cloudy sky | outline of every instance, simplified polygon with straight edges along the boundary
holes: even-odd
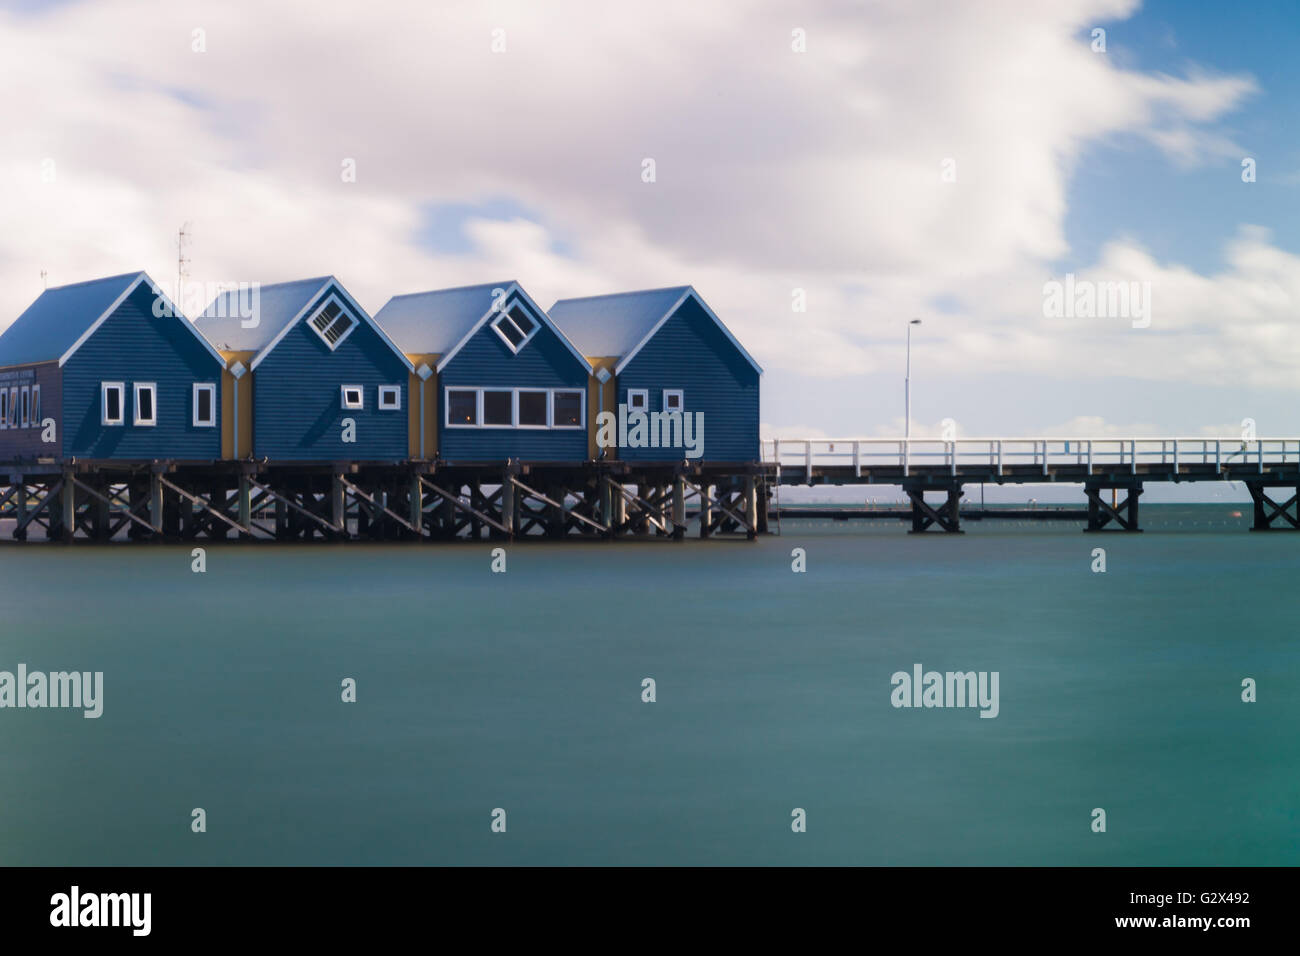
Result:
[[[1229,434],[1253,417],[1261,435],[1300,435],[1300,149],[1294,124],[1300,20],[1285,5],[1097,0],[837,3],[567,2],[193,2],[189,0],[12,0],[0,10],[0,211],[0,328],[18,315],[43,287],[144,268],[169,289],[176,283],[176,230],[188,222],[191,282],[276,281],[334,273],[373,314],[392,294],[515,277],[544,306],[560,297],[692,283],[764,366],[763,418],[767,435],[888,435],[902,433],[905,322],[921,317],[912,349],[914,434],[936,433],[942,418],[955,419],[959,435]],[[1150,290],[1149,325],[1121,317],[1044,315],[1044,285],[1070,273],[1080,282],[1132,282]]]

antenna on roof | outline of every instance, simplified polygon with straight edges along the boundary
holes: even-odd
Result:
[[[175,292],[175,298],[178,305],[183,303],[184,297],[183,283],[188,276],[187,267],[190,261],[185,255],[185,248],[190,238],[189,228],[191,223],[185,222],[178,231],[177,246],[178,253],[177,266],[177,280]]]

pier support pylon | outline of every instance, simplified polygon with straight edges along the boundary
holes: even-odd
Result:
[[[1280,504],[1268,494],[1270,486],[1257,482],[1248,482],[1247,486],[1253,500],[1254,508],[1254,519],[1251,531],[1286,530],[1300,530],[1300,487],[1285,486],[1287,491],[1293,491],[1290,497]]]
[[[1102,530],[1113,521],[1121,531],[1136,533],[1142,530],[1139,525],[1138,500],[1143,491],[1141,482],[1127,485],[1110,485],[1086,484],[1085,489],[1088,500],[1088,519],[1087,532],[1096,532]],[[1123,490],[1126,494],[1125,500],[1113,504],[1106,502],[1103,497],[1103,492],[1108,490],[1115,492]]]
[[[917,534],[924,533],[932,526],[937,525],[943,532],[957,534],[964,533],[960,527],[960,500],[964,493],[960,484],[941,489],[946,493],[946,501],[936,509],[924,499],[925,488],[921,486],[904,487],[911,503],[912,519],[912,527],[909,533]]]

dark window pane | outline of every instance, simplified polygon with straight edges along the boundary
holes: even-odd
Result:
[[[138,417],[143,420],[152,420],[154,416],[153,411],[153,393],[152,389],[142,389],[138,394]]]
[[[200,389],[197,394],[198,404],[198,413],[197,417],[200,422],[205,423],[213,420],[212,411],[212,391],[207,389]]]
[[[517,306],[510,310],[509,315],[514,321],[515,325],[520,329],[525,336],[531,335],[537,325],[536,321],[523,310]]]
[[[453,424],[477,424],[477,397],[474,391],[450,391],[449,396],[449,406],[448,421]]]
[[[106,392],[106,418],[109,420],[118,420],[121,416],[121,398],[120,391],[116,389],[111,389]]]
[[[484,409],[484,424],[491,425],[513,425],[512,417],[513,395],[508,391],[485,391],[483,395]]]
[[[510,342],[516,349],[524,339],[524,335],[507,317],[503,317],[497,322],[497,327]]]
[[[547,393],[539,391],[520,391],[519,396],[519,425],[543,426],[547,425]]]
[[[554,426],[581,426],[581,393],[574,390],[554,393]]]

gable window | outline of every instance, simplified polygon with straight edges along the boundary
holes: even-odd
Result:
[[[151,426],[156,425],[156,383],[134,383],[135,411],[134,424],[138,426]]]
[[[483,392],[483,424],[489,426],[510,426],[514,424],[513,413],[513,392],[509,390],[485,390]]]
[[[518,303],[514,303],[492,322],[492,326],[513,352],[517,353],[539,328],[539,324]]]
[[[553,427],[560,428],[582,428],[582,415],[583,395],[581,391],[557,391],[553,392]]]
[[[341,404],[343,409],[363,409],[364,405],[363,394],[363,388],[359,385],[343,385],[341,388]]]
[[[666,412],[682,412],[684,407],[682,390],[672,390],[664,389],[662,395],[662,410]]]
[[[642,389],[629,389],[627,393],[627,406],[629,411],[648,411],[649,407],[648,394],[648,390]]]
[[[518,426],[523,427],[546,427],[548,423],[548,392],[543,390],[520,390],[518,400]]]
[[[108,426],[119,426],[124,424],[124,384],[120,382],[102,382],[101,424]]]
[[[41,421],[40,385],[33,385],[31,389],[31,423],[32,427],[41,427]]]
[[[193,387],[193,411],[192,424],[196,427],[214,427],[216,423],[216,386],[212,383],[195,383]]]
[[[321,308],[308,320],[308,324],[333,352],[359,322],[345,309],[337,297],[331,296]]]
[[[378,408],[381,410],[400,410],[401,406],[401,390],[400,386],[379,386],[378,391]]]
[[[456,390],[448,389],[447,394],[447,425],[465,425],[472,426],[478,424],[478,392],[474,390]]]
[[[20,427],[25,428],[29,427],[30,419],[30,389],[27,385],[21,388],[21,404]]]

